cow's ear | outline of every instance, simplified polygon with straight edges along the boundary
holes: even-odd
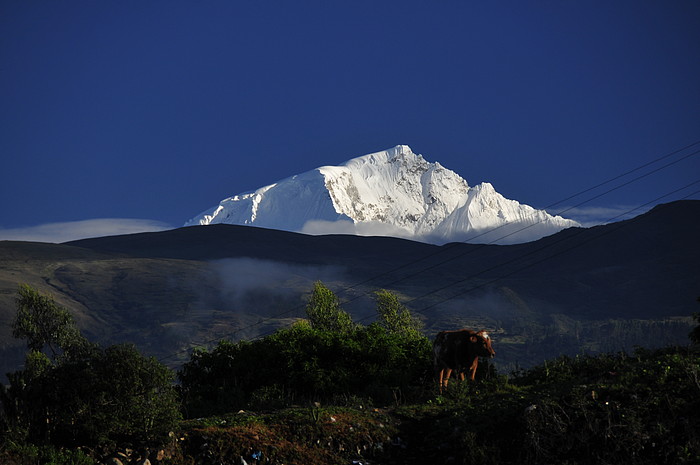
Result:
[[[470,341],[473,343],[477,343],[478,341],[477,337],[476,335],[472,335],[470,338]]]

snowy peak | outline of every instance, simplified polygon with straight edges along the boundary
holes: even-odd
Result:
[[[403,165],[421,163],[427,163],[421,155],[413,153],[409,146],[405,145],[398,145],[390,149],[354,158],[345,162],[340,166],[348,166],[369,164],[370,165],[384,165],[388,163]]]
[[[368,235],[389,235],[436,243],[456,241],[511,243],[532,240],[578,224],[505,198],[496,192],[491,184],[485,183],[472,187],[459,175],[437,163],[431,163],[404,144],[390,149],[353,158],[337,166],[324,166],[286,179],[249,193],[241,194],[222,200],[219,204],[190,220],[186,225],[203,225],[217,223],[242,224],[314,234],[341,233]]]
[[[336,211],[358,222],[377,222],[406,229],[409,235],[422,234],[429,232],[443,214],[454,209],[461,203],[469,188],[467,182],[458,175],[436,163],[429,163],[420,155],[414,154],[408,146],[402,145],[388,150],[367,155],[353,159],[337,167],[325,167],[319,168]]]

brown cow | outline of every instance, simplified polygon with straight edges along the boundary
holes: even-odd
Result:
[[[463,329],[454,331],[443,331],[438,334],[433,342],[434,362],[435,371],[438,378],[440,392],[446,386],[453,371],[458,372],[461,380],[465,378],[464,370],[468,368],[470,372],[470,378],[474,381],[479,357],[495,357],[495,352],[491,345],[491,338],[484,330],[477,332],[470,330]]]

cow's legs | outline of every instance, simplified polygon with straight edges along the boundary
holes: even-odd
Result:
[[[453,370],[450,368],[446,368],[445,371],[444,379],[443,380],[445,389],[446,388],[447,388],[449,380],[451,376]]]
[[[470,368],[470,376],[472,381],[475,380],[475,376],[478,364],[478,358],[479,357],[475,358]]]
[[[438,371],[438,378],[439,392],[442,393],[444,388],[445,390],[448,385],[450,377],[455,370],[451,368],[444,368]],[[476,358],[471,365],[469,369],[469,376],[472,381],[475,380],[475,377],[478,364],[478,358]],[[459,380],[463,382],[466,378],[465,370],[457,370],[456,372]]]
[[[439,384],[439,390],[441,394],[444,387],[445,388],[446,388],[448,384],[449,379],[453,370],[450,368],[445,368],[440,371]]]

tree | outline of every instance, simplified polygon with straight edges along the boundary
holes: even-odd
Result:
[[[340,396],[357,396],[383,403],[395,400],[394,394],[399,391],[404,399],[416,399],[423,390],[425,380],[430,379],[432,347],[426,336],[408,337],[401,333],[391,333],[377,323],[366,326],[357,326],[353,331],[345,333],[314,329],[303,319],[289,328],[282,329],[264,338],[250,342],[242,341],[236,343],[222,341],[211,351],[201,350],[195,351],[179,373],[185,406],[189,416],[206,416],[244,409],[265,408],[308,400],[332,401]]]
[[[14,337],[26,339],[29,350],[23,370],[8,374],[9,386],[0,388],[0,427],[12,442],[50,443],[57,445],[82,445],[91,447],[124,440],[134,443],[163,439],[179,420],[179,404],[173,383],[174,373],[154,359],[144,357],[131,345],[117,345],[104,349],[87,341],[80,333],[68,311],[55,303],[52,298],[40,294],[28,285],[21,285],[17,299],[17,314],[13,324]],[[51,359],[42,352],[47,346],[52,355]]]
[[[197,348],[192,353],[189,362],[185,363],[178,372],[182,400],[186,417],[199,417],[238,410],[246,407],[246,397],[256,384],[266,382],[260,375],[260,371],[266,372],[280,357],[275,357],[267,364],[262,350],[251,350],[254,345],[259,347],[260,341],[251,342],[243,340],[235,343],[230,341],[222,340],[211,350]]]
[[[132,344],[120,344],[101,349],[86,359],[62,364],[41,378],[37,386],[51,416],[49,433],[53,443],[60,445],[95,445],[117,443],[124,441],[134,444],[160,443],[165,441],[169,431],[173,430],[180,418],[178,398],[174,385],[174,373],[152,357],[144,357]]]
[[[340,304],[337,296],[320,281],[315,281],[312,294],[306,307],[306,314],[311,324],[314,329],[327,331],[348,332],[353,330],[355,326],[350,315],[340,308]]]
[[[20,284],[18,291],[18,297],[16,298],[17,314],[12,324],[13,336],[20,339],[26,339],[28,348],[33,352],[42,352],[47,347],[55,361],[61,354],[69,355],[88,348],[90,344],[80,333],[74,322],[73,318],[69,311],[55,303],[54,299],[49,296],[41,295],[38,291],[26,284]]]
[[[375,296],[377,305],[376,309],[379,317],[379,324],[391,333],[399,333],[408,336],[421,336],[420,331],[422,327],[422,323],[417,318],[413,317],[407,307],[400,303],[398,296],[390,291],[383,289],[375,292]]]

